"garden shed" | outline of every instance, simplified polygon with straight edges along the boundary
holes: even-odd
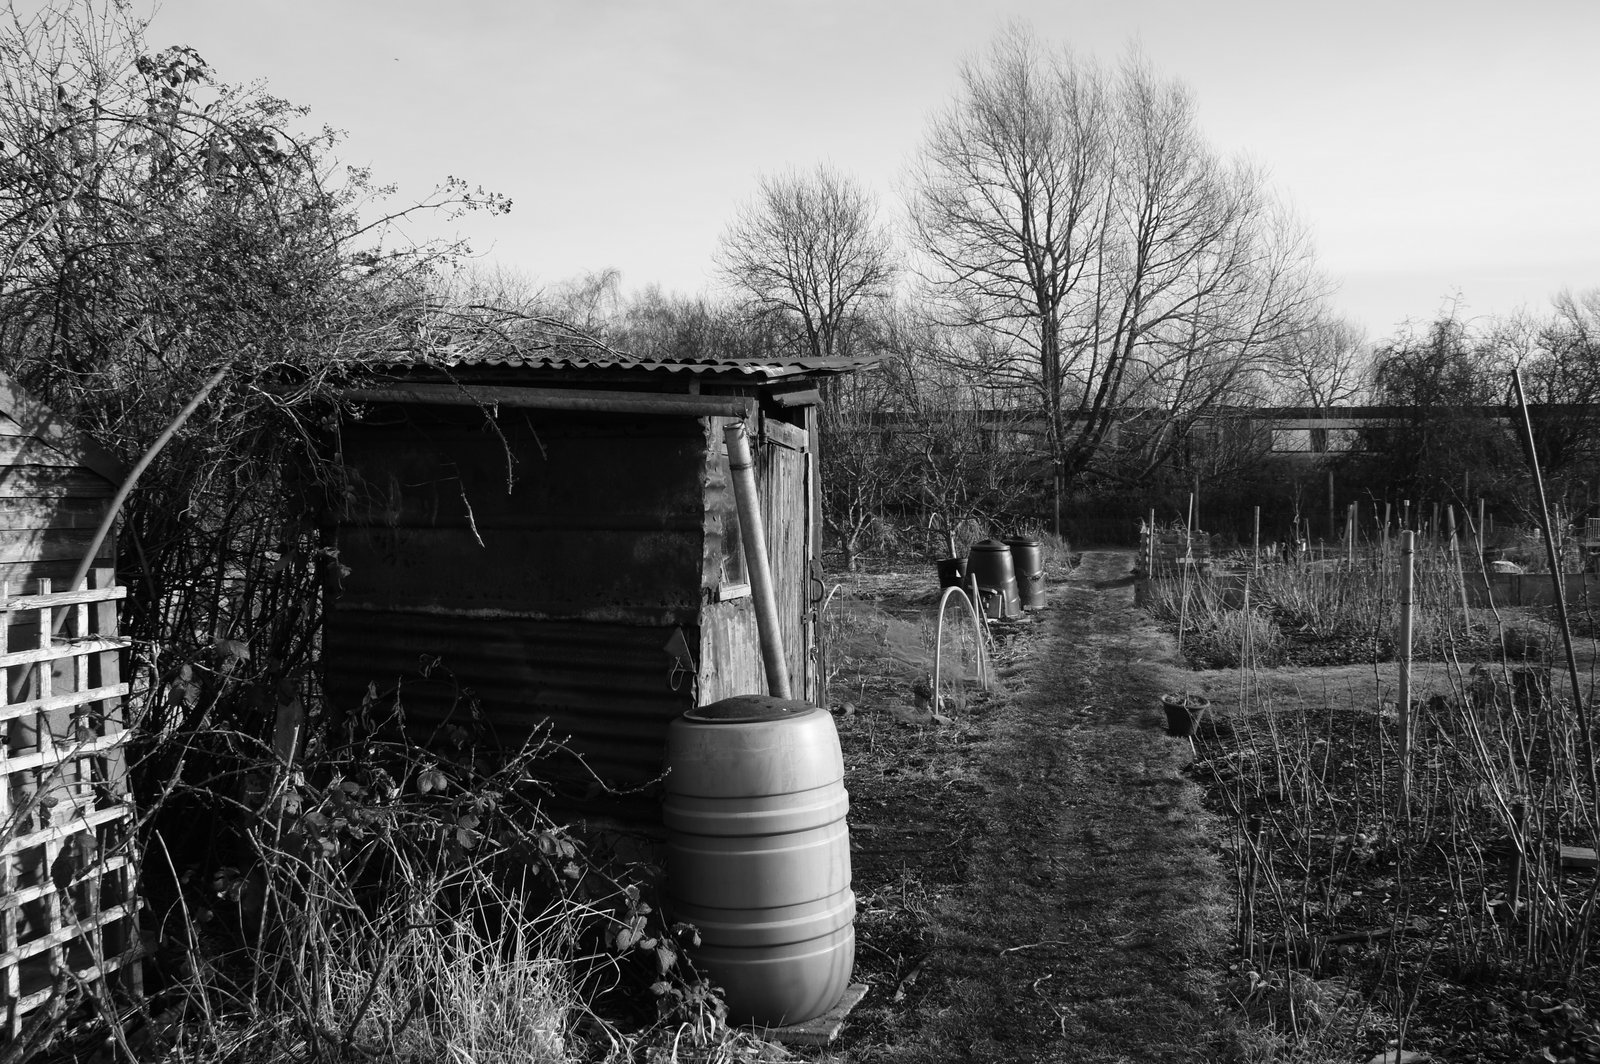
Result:
[[[400,369],[346,391],[361,406],[339,429],[348,488],[334,515],[341,579],[329,595],[324,659],[329,697],[337,711],[350,712],[380,693],[368,712],[387,713],[395,689],[412,734],[456,726],[486,729],[501,745],[513,745],[546,721],[608,788],[634,788],[660,775],[669,720],[691,707],[736,694],[769,692],[758,636],[757,612],[730,473],[726,429],[742,422],[753,456],[787,682],[794,698],[819,698],[813,614],[820,598],[816,411],[821,380],[861,365],[850,360],[648,360],[582,350]]]

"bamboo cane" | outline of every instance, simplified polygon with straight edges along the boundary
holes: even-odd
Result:
[[[1538,508],[1537,512],[1551,568],[1554,597],[1572,692],[1575,716],[1582,742],[1584,760],[1588,768],[1591,801],[1600,806],[1600,775],[1597,771],[1588,714],[1575,657],[1562,577],[1539,464],[1520,369],[1514,367],[1512,373],[1514,389],[1521,416],[1521,425],[1527,458],[1534,481]]]

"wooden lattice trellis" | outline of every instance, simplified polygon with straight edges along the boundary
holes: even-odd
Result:
[[[128,643],[117,636],[117,600],[125,596],[109,569],[101,569],[81,589],[53,593],[48,580],[40,580],[37,593],[13,596],[8,586],[0,594],[0,671],[8,698],[0,708],[0,1001],[9,1037],[16,1038],[26,1014],[47,1002],[60,979],[100,980],[117,972],[133,992],[139,992],[136,869],[132,832],[133,812],[127,777],[125,702],[128,686],[121,678],[120,652]]]

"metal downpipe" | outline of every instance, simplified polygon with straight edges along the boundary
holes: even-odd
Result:
[[[756,614],[758,634],[770,695],[784,699],[791,698],[787,661],[783,645],[763,521],[760,508],[753,461],[744,421],[737,421],[727,426],[725,433],[731,478],[739,515],[741,533]]]

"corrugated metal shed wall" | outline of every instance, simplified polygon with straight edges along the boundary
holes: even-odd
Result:
[[[492,728],[503,741],[515,741],[547,717],[601,777],[627,785],[658,775],[667,722],[693,704],[693,677],[675,676],[665,646],[677,626],[685,626],[694,646],[701,598],[702,476],[706,458],[705,423],[695,418],[594,416],[508,411],[492,422],[478,409],[379,408],[386,421],[351,424],[344,431],[344,455],[356,488],[339,519],[340,561],[350,570],[332,601],[325,649],[330,696],[345,710],[357,706],[370,681],[386,689],[404,678],[403,706],[412,725],[440,720],[453,709],[453,688],[446,676],[475,693]],[[421,665],[438,661],[431,682],[418,679]]]

